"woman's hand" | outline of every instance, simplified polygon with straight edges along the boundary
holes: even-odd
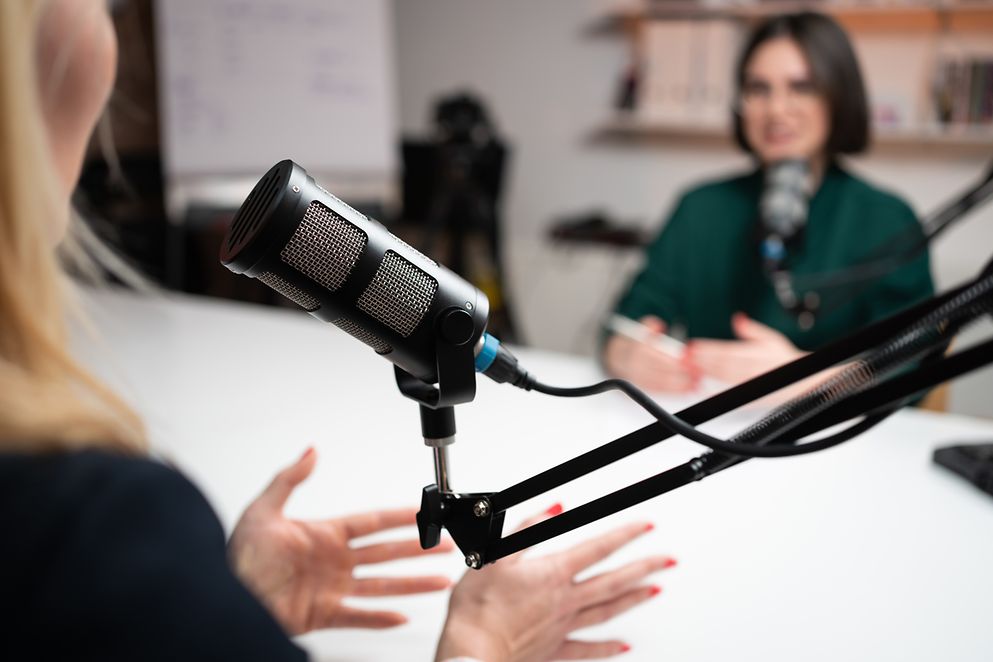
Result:
[[[795,347],[785,335],[738,312],[732,319],[732,327],[739,340],[712,340],[708,339],[692,340],[688,345],[688,360],[706,375],[731,385],[735,385],[801,357],[805,353]]]
[[[380,596],[409,594],[443,590],[452,584],[448,578],[440,576],[356,579],[352,572],[357,566],[434,553],[449,552],[453,547],[449,540],[428,551],[422,551],[417,539],[350,547],[350,541],[373,533],[415,523],[416,509],[379,511],[322,521],[301,521],[288,519],[282,513],[284,505],[295,488],[311,474],[316,464],[316,452],[310,448],[297,462],[277,474],[270,485],[245,511],[232,534],[229,551],[236,574],[265,604],[287,631],[294,635],[317,629],[335,627],[388,628],[406,623],[406,617],[396,612],[362,610],[343,605],[347,596]]]
[[[674,565],[676,561],[666,556],[652,556],[578,582],[576,575],[652,529],[649,523],[637,523],[625,526],[578,545],[566,551],[539,558],[523,559],[520,553],[478,570],[469,570],[453,590],[448,615],[437,653],[438,661],[465,655],[490,662],[522,662],[614,656],[630,649],[621,641],[586,642],[569,639],[570,632],[605,622],[658,594],[660,587],[641,584],[648,575]],[[529,526],[560,512],[562,506],[556,506],[523,526]]]
[[[649,343],[629,338],[617,333],[608,339],[604,348],[604,362],[608,372],[612,375],[627,380],[644,389],[659,392],[684,393],[696,390],[699,385],[700,373],[686,357],[678,359],[666,354]],[[666,329],[665,322],[656,316],[645,316],[639,321],[656,335],[662,335]]]

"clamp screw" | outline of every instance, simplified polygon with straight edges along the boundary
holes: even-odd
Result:
[[[476,517],[482,518],[488,516],[490,512],[490,507],[488,501],[483,499],[476,502],[473,507],[473,512]]]
[[[465,557],[465,562],[468,567],[474,569],[479,569],[482,565],[481,555],[477,552],[472,552]]]

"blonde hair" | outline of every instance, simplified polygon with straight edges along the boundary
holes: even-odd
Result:
[[[67,214],[55,183],[58,179],[41,113],[36,68],[37,22],[45,0],[1,0],[0,5],[0,257],[0,450],[61,450],[97,446],[131,452],[142,452],[146,444],[141,420],[120,398],[85,371],[69,353],[66,317],[69,282],[57,263],[50,236],[51,220]]]

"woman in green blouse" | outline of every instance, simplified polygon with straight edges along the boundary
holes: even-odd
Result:
[[[746,45],[736,70],[737,98],[733,116],[736,142],[757,161],[756,171],[700,186],[682,196],[659,237],[648,250],[646,265],[617,305],[617,313],[640,321],[657,334],[675,330],[691,339],[680,359],[658,350],[650,343],[616,335],[606,339],[603,358],[608,371],[651,390],[675,392],[694,391],[704,375],[733,385],[775,367],[933,294],[927,254],[864,287],[850,289],[814,318],[803,319],[782,306],[763,267],[758,246],[759,203],[767,167],[787,159],[806,160],[812,189],[804,232],[789,252],[789,269],[797,278],[850,265],[887,243],[921,230],[912,209],[899,197],[876,188],[846,171],[838,162],[837,155],[862,152],[868,144],[868,117],[866,96],[858,64],[844,31],[832,19],[814,12],[777,16],[757,28]]]

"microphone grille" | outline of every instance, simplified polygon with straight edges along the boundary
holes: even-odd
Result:
[[[251,237],[266,214],[265,213],[279,190],[284,168],[278,166],[271,169],[266,175],[253,189],[233,220],[228,234],[227,249],[232,254],[242,241]]]
[[[279,276],[270,272],[264,272],[257,276],[258,279],[287,298],[293,301],[306,310],[310,312],[317,310],[320,306],[319,301],[301,289],[293,285]]]
[[[374,276],[356,303],[357,307],[402,336],[407,338],[423,319],[430,307],[438,287],[436,280],[393,251],[387,251]]]
[[[760,202],[760,210],[762,221],[767,229],[780,235],[784,240],[788,240],[798,234],[805,224],[809,203],[811,182],[809,166],[805,160],[792,159],[779,162],[768,167],[764,189]]]
[[[348,318],[341,318],[331,321],[334,325],[375,350],[376,354],[386,354],[392,352],[392,347],[376,335],[368,331]]]
[[[333,292],[340,288],[355,266],[367,242],[366,234],[318,201],[314,201],[308,207],[301,222],[280,254],[281,260],[296,270]]]

